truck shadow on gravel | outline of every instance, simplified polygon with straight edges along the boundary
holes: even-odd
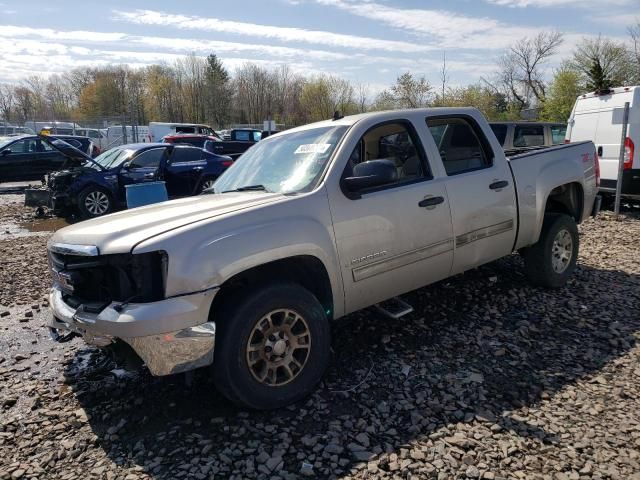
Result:
[[[453,435],[460,423],[482,423],[489,434],[502,431],[549,445],[559,441],[556,432],[545,430],[527,419],[528,410],[581,379],[599,382],[600,369],[635,346],[635,335],[640,329],[640,278],[623,272],[580,266],[568,286],[555,292],[531,288],[524,278],[519,257],[513,256],[406,296],[416,311],[408,317],[394,322],[368,310],[354,314],[332,326],[334,360],[324,380],[314,395],[294,406],[274,412],[242,411],[217,394],[206,371],[197,371],[190,386],[185,385],[184,376],[153,378],[145,372],[133,377],[114,376],[95,366],[79,372],[77,359],[67,366],[67,378],[86,413],[98,443],[112,460],[126,468],[138,466],[152,478],[208,478],[212,475],[241,478],[278,475],[282,478],[313,472],[318,478],[345,476],[354,468],[367,470],[367,458],[378,459],[377,468],[385,470],[403,467],[392,457],[411,442],[441,439],[454,448],[470,448],[483,439]],[[93,353],[93,362],[105,361],[101,353]]]

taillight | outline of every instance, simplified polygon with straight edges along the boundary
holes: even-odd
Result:
[[[564,142],[564,144],[569,144],[570,142],[570,140],[569,139],[565,139]]]
[[[222,164],[225,168],[230,166],[234,163],[233,162],[232,160],[225,160],[221,162]]]
[[[595,170],[596,182],[596,187],[600,188],[600,179],[601,175],[600,172],[600,168],[599,157],[596,150],[594,154],[594,160],[595,164],[594,166]]]
[[[624,161],[623,168],[626,170],[632,168],[635,148],[634,143],[628,136],[625,140],[624,145],[625,152],[624,153]]]

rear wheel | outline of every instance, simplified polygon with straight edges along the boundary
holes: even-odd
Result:
[[[579,248],[579,236],[576,224],[573,218],[566,214],[545,214],[541,235],[537,243],[523,251],[526,275],[533,284],[549,288],[558,288],[564,286],[575,269]]]
[[[328,321],[321,305],[314,295],[298,285],[286,284],[266,287],[249,294],[239,296],[227,302],[216,316],[220,318],[213,368],[216,385],[223,394],[232,401],[243,406],[258,409],[270,409],[285,406],[309,394],[321,378],[329,362],[330,337]]]
[[[110,194],[103,189],[97,186],[89,186],[80,192],[78,196],[78,208],[82,218],[93,218],[101,216],[111,212],[113,208],[113,202]]]
[[[205,190],[209,188],[213,187],[214,184],[217,178],[215,177],[206,177],[201,181],[198,189],[198,193],[202,193]]]

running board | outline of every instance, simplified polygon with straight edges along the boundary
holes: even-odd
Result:
[[[378,311],[392,319],[398,319],[413,312],[414,311],[413,307],[404,301],[399,297],[394,297],[374,305],[374,306]]]

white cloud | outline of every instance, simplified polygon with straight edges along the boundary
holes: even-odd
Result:
[[[572,6],[584,8],[600,8],[604,6],[608,7],[615,6],[632,5],[635,0],[608,0],[604,2],[600,0],[485,0],[489,3],[500,6],[515,7],[523,8],[531,6],[534,7],[561,7]]]
[[[273,39],[286,42],[298,42],[336,47],[366,50],[379,50],[408,53],[417,52],[424,52],[434,48],[429,46],[407,42],[335,33],[327,31],[311,30],[292,27],[282,27],[224,20],[217,18],[197,17],[151,10],[139,10],[130,11],[114,10],[113,12],[116,20],[122,20],[129,23],[145,25],[167,26],[181,29],[209,31]]]
[[[424,42],[438,48],[486,50],[506,48],[516,40],[525,36],[532,36],[545,28],[511,26],[489,17],[474,17],[444,10],[420,9],[408,9],[398,8],[371,1],[360,3],[350,0],[313,0],[319,4],[334,7],[357,16],[363,17],[425,38]]]

